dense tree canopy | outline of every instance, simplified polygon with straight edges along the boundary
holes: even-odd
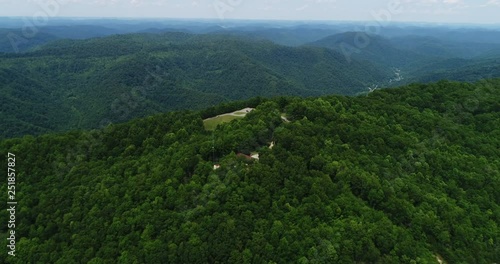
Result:
[[[441,82],[430,84],[413,84],[403,88],[381,90],[358,97],[331,96],[315,98],[281,97],[226,104],[199,112],[190,111],[166,113],[90,131],[80,131],[4,140],[0,142],[0,153],[11,152],[17,154],[18,186],[18,257],[6,259],[12,263],[329,263],[435,263],[438,255],[449,263],[491,263],[500,260],[500,79],[474,83]],[[202,118],[238,109],[242,106],[257,107],[244,118],[219,125],[214,132],[204,131]],[[253,161],[238,153],[258,152],[261,159]],[[1,210],[0,217],[5,220],[8,212]],[[212,170],[215,163],[221,165],[220,169]],[[0,202],[4,204],[6,198],[2,194]],[[6,190],[6,181],[0,187]]]
[[[369,87],[391,87],[416,82],[432,82],[445,79],[471,82],[483,79],[500,77],[499,59],[498,43],[477,43],[469,46],[463,43],[432,41],[433,45],[428,47],[429,38],[409,37],[404,39],[369,36],[369,45],[362,48],[356,47],[358,32],[336,34],[313,43],[297,47],[282,46],[266,40],[252,38],[247,31],[235,35],[218,33],[198,35],[180,32],[172,32],[113,35],[97,38],[112,32],[99,27],[80,26],[73,29],[82,29],[80,38],[95,37],[86,39],[67,39],[76,35],[66,28],[50,27],[52,34],[58,35],[57,39],[44,45],[42,39],[51,39],[42,32],[25,44],[33,47],[26,53],[0,53],[0,124],[6,128],[0,131],[0,138],[6,138],[82,129],[92,129],[158,113],[179,110],[198,110],[236,100],[245,100],[258,96],[270,98],[277,96],[319,96],[332,94],[355,95],[367,92]],[[474,56],[464,57],[472,50],[481,50]],[[306,36],[307,30],[299,30],[300,34]]]
[[[183,109],[198,110],[224,102],[248,99],[258,96],[270,97],[283,95],[314,96],[336,93],[352,95],[363,90],[370,84],[386,78],[390,75],[384,70],[379,69],[368,63],[353,62],[347,64],[337,52],[319,48],[295,48],[280,46],[267,41],[258,41],[219,35],[195,35],[184,33],[166,33],[162,34],[137,34],[119,35],[81,40],[58,40],[29,52],[20,54],[0,54],[0,89],[1,97],[0,114],[4,116],[2,125],[8,128],[0,132],[0,138],[39,134],[50,131],[97,128],[110,122],[122,122],[156,113]]]

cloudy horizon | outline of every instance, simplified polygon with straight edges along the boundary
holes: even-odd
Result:
[[[233,19],[282,20],[358,21],[407,22],[478,24],[493,24],[500,23],[500,18],[497,14],[500,10],[500,0],[402,0],[398,1],[390,0],[364,0],[355,2],[344,0],[202,0],[183,1],[179,0],[60,0],[29,0],[25,1],[11,0],[0,0],[0,17],[16,16],[36,18],[43,20],[44,16],[53,17],[98,17],[127,18],[142,18]]]

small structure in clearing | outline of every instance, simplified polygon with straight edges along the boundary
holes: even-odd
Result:
[[[253,159],[252,156],[241,153],[237,153],[236,156],[238,157],[242,157],[246,159],[247,160],[251,160]]]
[[[275,143],[276,142],[272,141],[269,146],[269,149],[273,149],[274,145],[275,147]]]
[[[249,113],[255,109],[253,108],[246,108],[239,110],[229,113],[219,115],[203,120],[204,126],[206,130],[215,130],[216,126],[220,124],[232,121],[233,120],[243,118]]]
[[[242,157],[249,161],[254,160],[259,160],[259,153],[255,152],[253,152],[249,155],[247,155],[243,153],[237,153],[236,156],[238,157]]]

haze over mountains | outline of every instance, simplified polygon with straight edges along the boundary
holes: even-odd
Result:
[[[13,129],[17,127],[26,132],[33,130],[47,131],[74,128],[94,128],[104,119],[117,122],[158,112],[180,109],[199,109],[230,100],[246,99],[257,96],[299,95],[308,96],[332,93],[352,94],[362,91],[365,86],[387,77],[389,73],[365,63],[346,63],[341,55],[331,50],[304,47],[296,48],[281,46],[268,42],[238,39],[233,37],[214,35],[193,35],[181,33],[145,34],[119,35],[89,40],[59,40],[24,54],[5,54],[0,62],[2,74],[4,101],[2,105],[6,116],[17,117],[8,124]],[[26,110],[20,111],[22,105],[31,105]]]
[[[216,21],[194,21],[84,20],[56,20],[49,26],[37,29],[36,33],[28,39],[25,35],[26,28],[16,28],[16,19],[0,19],[8,28],[1,29],[0,51],[4,52],[0,59],[3,122],[9,126],[0,136],[7,137],[73,129],[95,128],[110,122],[120,122],[154,113],[182,109],[200,109],[226,101],[246,99],[257,96],[269,97],[283,95],[315,96],[330,94],[351,95],[368,92],[368,87],[391,87],[413,82],[429,82],[444,79],[470,81],[500,76],[498,65],[500,32],[491,29],[448,27],[426,27],[404,24],[384,28],[379,36],[351,30],[361,26],[353,23],[329,24],[302,24],[295,22],[231,21],[219,26]],[[15,53],[12,44],[20,51]]]
[[[363,22],[336,22],[180,20],[51,19],[46,27],[26,28],[21,18],[0,18],[0,152],[11,158],[1,173],[9,173],[0,184],[0,189],[16,188],[16,256],[0,257],[8,263],[400,263],[496,263],[500,258],[500,31],[493,27],[394,23],[371,35],[363,31]],[[8,241],[9,230],[3,225],[0,240]],[[0,209],[0,219],[11,219],[10,211]],[[8,195],[0,195],[0,203],[7,204]]]
[[[53,38],[73,38],[77,39],[93,37],[98,37],[115,34],[140,33],[149,32],[153,33],[164,32],[183,32],[197,34],[228,34],[269,40],[282,45],[297,46],[316,41],[329,36],[340,33],[364,31],[366,23],[360,22],[325,22],[289,21],[229,20],[207,19],[203,20],[129,19],[87,19],[55,18],[50,20],[47,26],[37,27],[19,18],[0,18],[0,27],[4,30],[1,35],[1,44],[7,40],[4,33],[12,32],[16,33],[25,28],[28,34],[34,32],[43,33]],[[445,25],[402,23],[393,23],[377,29],[379,35],[389,38],[402,38],[412,41],[408,36],[430,38],[446,43],[451,49],[452,43],[475,43],[500,44],[500,32],[497,27],[481,25]],[[0,51],[11,52],[13,47],[1,46]],[[30,39],[37,39],[37,34]]]

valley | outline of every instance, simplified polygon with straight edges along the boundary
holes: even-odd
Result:
[[[362,21],[237,20],[229,18],[259,1],[246,2],[240,7],[232,0],[227,19],[93,18],[50,17],[28,37],[23,17],[0,18],[0,152],[11,158],[0,174],[9,180],[0,182],[0,189],[11,190],[15,181],[15,209],[0,210],[0,219],[7,219],[15,211],[15,238],[7,237],[13,226],[4,226],[0,240],[15,243],[15,255],[0,256],[0,263],[412,263],[495,263],[500,257],[500,31],[493,25],[390,22],[375,34],[360,31],[364,25]],[[100,12],[112,7],[120,12],[132,5],[134,11],[145,10],[151,3],[136,1],[83,2],[69,1],[74,6],[98,5]],[[292,12],[306,14],[317,5],[341,5],[340,1],[317,1]],[[178,11],[204,9],[197,2],[168,6]],[[463,1],[431,1],[424,5],[457,5]],[[0,0],[0,13],[18,2]],[[153,11],[168,12],[156,1]],[[0,203],[8,204],[10,197],[0,194]],[[270,7],[261,14],[275,13]],[[369,42],[359,43],[360,35]]]
[[[481,80],[473,84],[445,81],[429,84],[414,84],[400,88],[376,90],[364,96],[283,97],[235,102],[200,111],[175,111],[107,126],[103,129],[31,136],[0,141],[0,152],[16,152],[19,190],[19,233],[23,234],[16,250],[18,256],[13,263],[40,262],[91,262],[136,261],[140,263],[200,263],[210,257],[215,262],[243,263],[248,257],[257,262],[289,263],[297,260],[337,262],[374,262],[393,263],[426,261],[434,264],[437,255],[448,263],[478,263],[495,261],[500,255],[499,244],[500,194],[500,152],[500,80]],[[207,131],[202,118],[220,116],[226,113],[245,114],[244,105],[254,108],[246,117],[229,122],[220,122],[212,131]],[[258,154],[258,160],[248,156]],[[88,250],[89,240],[93,246]]]
[[[102,24],[88,25],[51,26],[41,31],[37,36],[42,37],[45,31],[56,36],[46,42],[29,41],[35,46],[22,52],[0,53],[0,70],[2,101],[0,114],[6,129],[0,133],[0,137],[5,138],[79,129],[91,129],[167,111],[201,109],[234,100],[244,100],[257,96],[270,97],[286,95],[307,97],[332,94],[355,95],[365,94],[371,90],[398,86],[415,82],[435,82],[443,79],[472,82],[477,80],[500,77],[499,69],[495,66],[500,57],[493,55],[500,40],[489,37],[487,42],[466,42],[442,40],[430,29],[429,36],[409,35],[405,38],[401,30],[390,33],[390,27],[379,36],[370,36],[370,44],[363,49],[356,48],[355,39],[361,32],[340,32],[349,26],[309,27],[292,26],[282,33],[305,39],[299,44],[290,45],[272,38],[268,40],[265,34],[258,37],[243,29],[235,34],[214,29],[200,28],[186,22],[186,28],[193,26],[192,30],[177,31],[172,28],[150,33],[133,33],[121,34],[118,26],[107,30]],[[357,49],[346,55],[342,46],[348,45]],[[83,30],[87,33],[71,38],[73,30]],[[313,34],[317,40],[308,43]]]

